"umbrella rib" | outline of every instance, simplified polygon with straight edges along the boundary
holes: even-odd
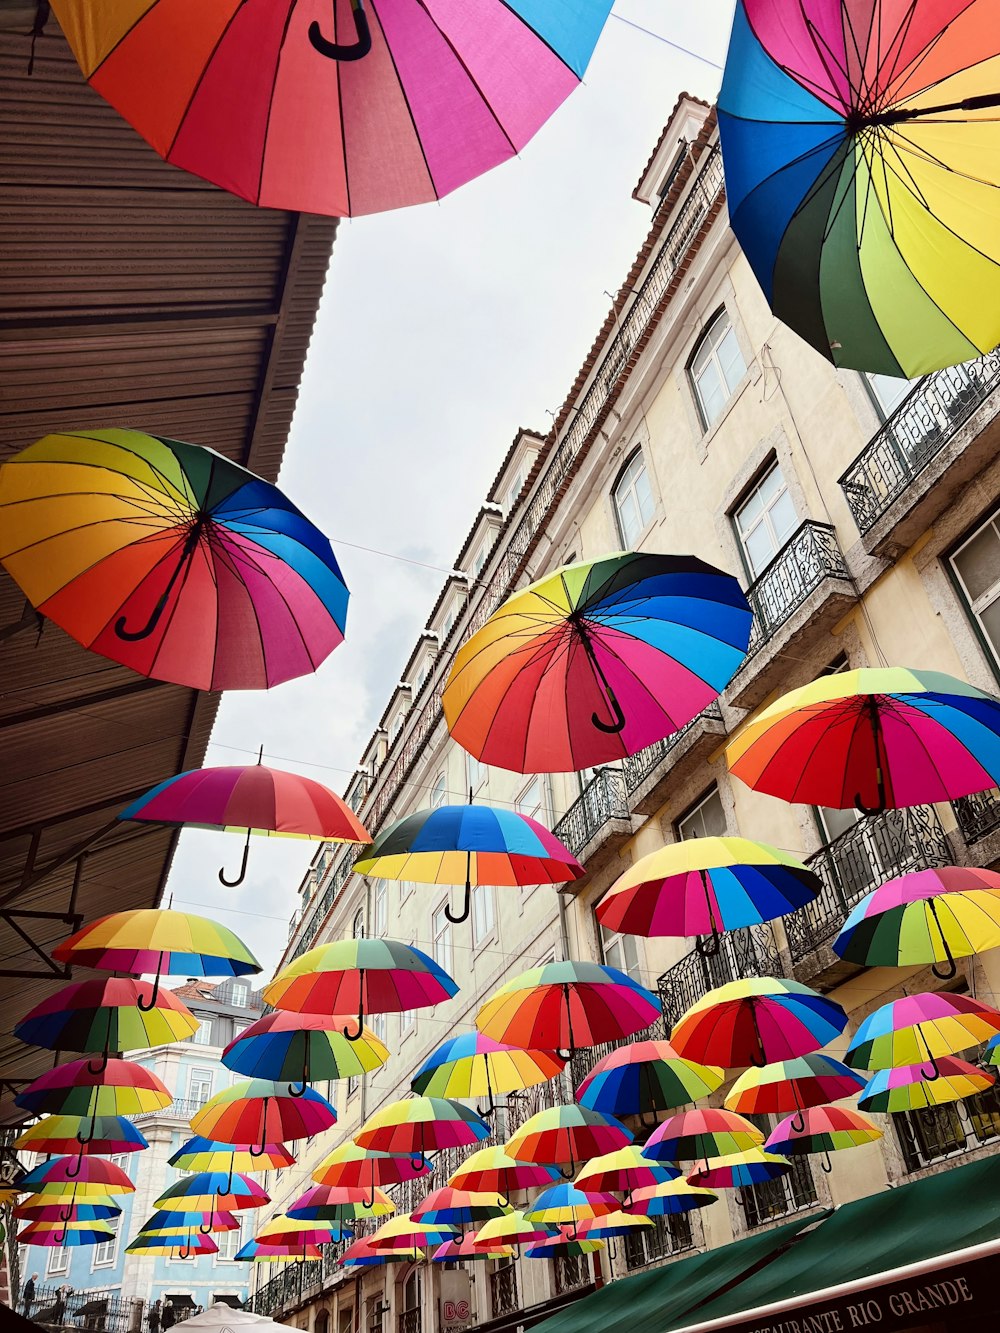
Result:
[[[388,58],[392,65],[396,80],[413,132],[414,137],[421,154],[429,182],[436,200],[440,200],[441,197],[427,158],[422,136],[419,129],[394,56],[378,13],[376,0],[372,0],[372,11],[382,38]],[[439,33],[441,29],[431,17],[430,21]],[[425,7],[421,2],[421,8]]]
[[[189,497],[179,490],[177,484],[169,478],[160,466],[150,460],[143,454],[126,443],[116,440],[112,442],[101,439],[101,443],[111,443],[114,449],[135,459],[161,480],[165,489],[191,504],[194,498],[193,493]],[[116,475],[126,475],[118,468],[85,459],[60,460],[61,464],[110,472]],[[86,447],[92,447],[95,442],[94,436],[76,432],[60,431],[59,435],[68,439],[79,441]],[[129,477],[133,482],[145,490],[151,490],[149,483],[137,478]],[[151,435],[147,437],[154,440],[172,453],[162,437]],[[183,479],[188,480],[176,455],[172,455],[176,460]],[[16,458],[8,461],[16,463]]]
[[[260,162],[254,203],[259,206],[263,190],[263,180],[268,147],[268,137],[271,118],[283,54],[293,11],[295,6],[295,0],[290,0],[286,12],[277,54],[275,61],[261,143]]]
[[[178,120],[168,148],[162,155],[165,160],[169,162],[179,136],[211,65],[245,5],[246,0],[239,0],[205,59],[204,64],[195,81]],[[290,0],[293,7],[296,0]]]

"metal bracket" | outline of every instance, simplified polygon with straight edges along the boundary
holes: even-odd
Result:
[[[72,931],[78,928],[82,922],[80,914],[74,912],[64,913],[10,909],[0,909],[0,923],[7,925],[45,966],[45,970],[29,970],[25,967],[15,968],[0,968],[0,977],[27,978],[44,978],[66,980],[71,978],[73,969],[68,965],[60,965],[54,962],[42,946],[37,943],[19,921],[47,920],[64,923]]]

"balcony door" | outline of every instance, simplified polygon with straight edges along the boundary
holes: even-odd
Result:
[[[733,513],[733,523],[739,540],[744,562],[751,580],[755,580],[771,562],[798,527],[798,520],[793,502],[780,466],[775,463],[755,484],[745,496]]]

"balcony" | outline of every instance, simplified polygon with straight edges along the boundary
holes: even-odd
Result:
[[[723,936],[719,954],[705,959],[694,949],[659,978],[658,987],[664,1012],[664,1023],[668,1033],[687,1009],[712,989],[733,980],[777,975],[782,963],[770,926],[762,925],[728,932]]]
[[[792,1170],[779,1178],[743,1188],[737,1192],[738,1203],[742,1209],[747,1229],[753,1229],[818,1203],[818,1197],[810,1165],[805,1156],[797,1155],[791,1158]]]
[[[570,1067],[573,1088],[577,1090],[583,1081],[600,1060],[623,1046],[651,1040],[661,1040],[668,1036],[663,1019],[658,1019],[652,1025],[626,1038],[580,1049],[574,1053]]]
[[[495,1319],[514,1313],[520,1309],[516,1264],[508,1263],[489,1274],[491,1318]]]
[[[290,1264],[281,1267],[272,1279],[259,1287],[248,1300],[247,1307],[255,1314],[273,1318],[280,1321],[280,1314],[299,1307],[318,1294],[327,1286],[336,1272],[339,1258],[346,1249],[349,1241],[321,1245],[322,1260]]]
[[[403,1311],[399,1317],[397,1325],[398,1333],[421,1333],[421,1311],[419,1307]]]
[[[1000,385],[1000,352],[996,351],[975,360],[928,375],[916,385],[839,480],[868,552],[891,555],[906,549],[959,495],[972,476],[996,456],[999,431],[993,424],[997,406],[992,396]]]
[[[814,987],[830,989],[858,970],[857,965],[843,961],[829,946],[853,906],[884,881],[912,871],[950,864],[953,858],[945,833],[932,806],[889,811],[862,819],[807,860],[806,864],[822,879],[823,888],[816,900],[782,919],[796,979]]]
[[[633,812],[645,815],[653,814],[665,802],[668,787],[681,782],[703,764],[727,734],[720,706],[716,700],[684,726],[666,738],[624,760],[622,768],[625,785]]]
[[[1000,1138],[1000,1091],[994,1086],[976,1095],[955,1103],[895,1115],[891,1118],[907,1171],[911,1173],[967,1153],[985,1145],[995,1145]]]
[[[961,798],[952,803],[958,827],[967,844],[975,844],[1000,830],[1000,790],[995,788]],[[976,864],[985,864],[996,858],[989,855],[981,855],[978,848],[974,859]]]
[[[596,870],[631,836],[632,828],[625,781],[622,771],[616,768],[600,768],[552,831],[579,861],[585,864],[588,871]],[[577,881],[565,887],[571,892],[579,888],[583,881]]]
[[[588,1255],[558,1255],[554,1260],[554,1282],[557,1296],[573,1291],[578,1291],[592,1283],[592,1277]]]
[[[828,633],[858,599],[833,527],[809,520],[801,525],[747,590],[747,595],[754,617],[747,658],[726,691],[731,702],[742,708],[755,708],[775,687],[787,681],[789,659],[794,660],[800,675],[803,661],[808,662],[811,645],[817,671],[829,657]]]

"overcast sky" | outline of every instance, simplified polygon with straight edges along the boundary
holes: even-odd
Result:
[[[362,545],[449,569],[518,427],[547,432],[605,316],[650,223],[650,210],[629,197],[681,89],[711,100],[717,93],[721,72],[629,26],[628,19],[722,65],[731,16],[732,0],[618,0],[583,83],[518,158],[436,204],[341,222],[280,480],[288,495],[330,536],[351,592],[347,638],[314,676],[264,692],[224,697],[206,764],[252,763],[261,743],[271,764],[307,774],[343,792],[444,581],[441,573],[353,548]],[[227,890],[216,879],[220,864],[235,872],[242,849],[237,837],[192,830],[184,832],[168,885],[177,907],[216,917],[248,942],[269,975],[280,955],[297,888],[316,844],[254,838],[246,883]]]

